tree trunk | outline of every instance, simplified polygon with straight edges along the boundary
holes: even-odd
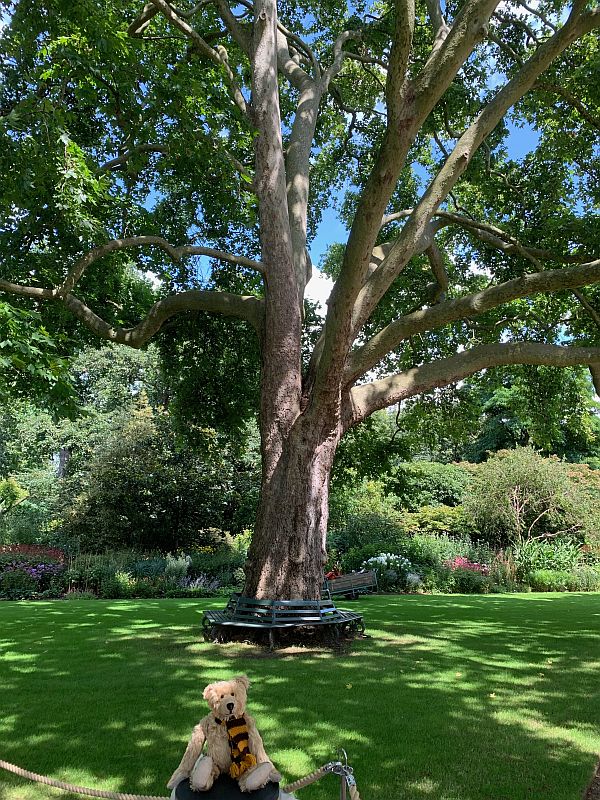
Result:
[[[281,449],[281,454],[275,464],[263,463],[263,480],[256,526],[249,554],[244,594],[249,597],[280,599],[319,599],[323,580],[323,570],[326,558],[325,544],[328,518],[328,497],[330,472],[339,436],[336,426],[314,426],[300,417]]]

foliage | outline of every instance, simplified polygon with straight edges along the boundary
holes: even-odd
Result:
[[[408,463],[400,464],[392,470],[391,478],[388,484],[389,490],[395,496],[400,507],[414,513],[426,506],[444,505],[453,507],[460,504],[471,479],[469,472],[459,465],[419,461]]]
[[[0,479],[0,515],[4,515],[21,502],[28,496],[27,491],[21,487],[13,476],[6,479]]]
[[[0,406],[13,402],[19,398],[27,398],[43,407],[48,406],[56,412],[74,416],[77,408],[76,397],[67,362],[60,354],[59,347],[61,336],[55,334],[54,339],[43,325],[41,314],[0,301]]]
[[[444,534],[455,537],[468,536],[475,536],[477,531],[471,520],[470,516],[463,506],[452,507],[443,505],[426,506],[414,512],[403,512],[399,519],[400,525],[405,533],[410,534],[422,533],[427,534]]]
[[[130,418],[94,452],[82,482],[82,490],[65,512],[64,535],[78,540],[82,548],[98,552],[108,548],[133,547],[149,549],[155,548],[165,552],[184,547],[201,546],[207,542],[202,530],[225,520],[228,492],[232,479],[231,466],[221,442],[215,431],[204,431],[204,454],[197,451],[193,456],[183,448],[164,415],[152,409],[141,396]]]
[[[541,570],[549,570],[571,572],[582,559],[581,547],[575,542],[569,539],[556,539],[552,540],[526,540],[519,543],[513,549],[514,560],[516,564],[518,577],[525,580],[529,574]]]
[[[396,427],[391,415],[385,410],[371,416],[361,425],[349,431],[340,443],[337,449],[331,478],[333,487],[333,495],[340,497],[345,486],[368,485],[369,480],[375,481],[382,476],[391,472],[394,464],[398,458],[406,457],[408,451],[404,443],[393,435]]]
[[[361,566],[363,570],[374,570],[377,575],[378,588],[382,591],[397,591],[407,587],[408,576],[413,573],[413,568],[409,560],[402,556],[387,552],[389,553],[380,553],[365,560]]]
[[[224,497],[234,495],[232,470],[224,458],[218,479],[201,453],[219,423],[236,437],[228,452],[237,457],[262,384],[262,433],[281,442],[264,441],[263,453],[287,453],[287,432],[321,416],[318,401],[324,398],[329,417],[322,426],[333,452],[337,432],[380,407],[432,388],[453,425],[411,426],[412,442],[421,434],[424,451],[434,439],[447,461],[461,438],[482,458],[487,445],[527,443],[563,454],[592,452],[598,427],[582,403],[584,372],[574,371],[561,387],[557,373],[545,367],[515,370],[505,382],[483,388],[484,430],[468,432],[476,404],[465,389],[466,414],[444,385],[507,360],[595,364],[598,356],[597,289],[593,267],[579,268],[596,253],[600,235],[597,217],[597,42],[591,34],[597,18],[581,4],[546,3],[542,11],[509,3],[499,12],[458,3],[440,5],[418,2],[413,11],[385,1],[373,8],[338,1],[278,4],[293,55],[287,60],[285,38],[270,45],[278,51],[281,80],[270,73],[271,131],[253,106],[262,85],[257,69],[263,49],[244,45],[255,8],[203,3],[188,11],[109,0],[104,3],[9,3],[0,38],[0,188],[2,291],[16,300],[2,312],[8,383],[0,393],[22,397],[24,376],[58,407],[66,391],[60,376],[63,355],[86,342],[69,311],[102,336],[141,345],[156,333],[176,431],[163,428],[138,448],[125,420],[114,427],[125,439],[95,453],[70,487],[68,534],[93,547],[143,544],[130,531],[150,519],[142,534],[147,547],[195,546],[194,531],[214,525],[241,531],[248,519],[227,519]],[[333,197],[351,235],[348,248],[333,247],[323,266],[341,280],[332,296],[325,335],[319,339],[312,314],[306,314],[305,343],[321,341],[315,360],[302,350],[303,280],[320,218]],[[545,536],[558,534],[577,505],[566,493],[552,509],[518,497],[498,524],[484,521],[489,539],[525,539],[537,525]],[[370,477],[391,449],[386,445],[357,469],[348,464],[364,450],[358,432],[340,452],[339,471]],[[204,520],[180,490],[182,441],[196,443],[190,498],[200,499]],[[511,143],[511,127],[535,131],[528,153],[516,154]],[[408,380],[384,384],[365,398],[361,380],[399,372]],[[294,408],[287,425],[265,413],[272,397]],[[236,252],[237,257],[199,256],[196,242]],[[547,286],[523,276],[549,265]],[[589,536],[593,510],[589,504],[578,534]],[[123,463],[139,454],[142,468],[126,475]],[[230,314],[234,321],[198,315],[198,308]],[[334,531],[345,526],[349,513],[331,516]],[[123,509],[112,531],[106,508]],[[25,303],[33,298],[39,316],[26,318]],[[426,503],[458,501],[432,492]],[[309,87],[316,106],[307,112],[304,87]],[[288,524],[297,523],[291,487]],[[271,152],[261,172],[262,142]],[[109,474],[125,491],[110,491]],[[250,316],[259,334],[248,336]],[[248,268],[247,257],[265,261]],[[244,108],[252,93],[252,114]]]
[[[469,571],[478,573],[481,575],[487,576],[490,571],[489,565],[477,562],[474,562],[463,556],[458,556],[445,562],[444,565],[453,572],[460,571]]]
[[[7,544],[54,545],[63,543],[57,529],[56,521],[60,511],[61,499],[54,469],[47,465],[45,468],[31,469],[16,476],[26,492],[26,497],[7,514],[0,517],[0,542]]]
[[[593,503],[569,480],[567,466],[554,459],[544,459],[531,448],[524,447],[509,451],[501,451],[477,469],[464,504],[465,512],[470,515],[483,536],[491,542],[503,545],[513,542],[517,544],[528,538],[571,534],[583,538],[594,535],[595,529]]]
[[[528,581],[534,591],[548,591],[559,592],[568,590],[570,575],[567,571],[554,570],[550,569],[537,569],[528,574]]]

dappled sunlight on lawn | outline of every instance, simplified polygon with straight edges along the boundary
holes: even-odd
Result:
[[[207,712],[200,693],[206,682],[244,672],[250,676],[249,711],[256,717],[270,753],[288,780],[294,780],[335,756],[337,747],[346,747],[364,800],[580,800],[600,749],[598,672],[600,651],[600,595],[531,595],[510,596],[376,596],[345,604],[363,612],[370,638],[356,641],[348,654],[295,647],[272,654],[245,644],[212,645],[200,641],[201,610],[222,605],[220,600],[87,601],[0,604],[0,757],[39,772],[104,788],[165,795],[164,783],[182,754],[193,724]],[[1,776],[1,800],[45,800],[57,794]],[[302,800],[334,800],[338,783],[330,777],[300,793]]]

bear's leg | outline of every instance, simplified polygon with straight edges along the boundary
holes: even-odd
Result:
[[[193,790],[198,791],[206,791],[210,789],[218,772],[211,757],[202,755],[197,760],[190,775],[190,785]]]
[[[242,792],[254,791],[264,786],[269,780],[273,765],[269,762],[263,762],[251,770],[244,773],[239,780],[239,787]]]

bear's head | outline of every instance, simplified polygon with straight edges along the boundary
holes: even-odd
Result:
[[[221,681],[210,684],[204,689],[203,696],[207,702],[213,713],[219,719],[225,719],[242,716],[246,708],[247,692],[250,682],[246,676],[238,676],[227,681]]]

